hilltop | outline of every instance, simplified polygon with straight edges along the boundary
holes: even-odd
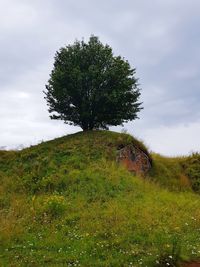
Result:
[[[0,151],[0,202],[1,210],[0,239],[1,245],[0,260],[1,266],[126,266],[177,266],[178,262],[185,260],[194,260],[200,258],[200,244],[199,240],[200,222],[200,215],[199,208],[200,202],[198,182],[199,172],[199,155],[193,155],[189,157],[169,158],[154,154],[150,154],[143,143],[129,135],[105,131],[92,131],[70,135],[27,148],[21,151]],[[152,167],[149,173],[144,176],[135,175],[116,161],[119,149],[130,144],[136,146],[148,155],[152,162]]]

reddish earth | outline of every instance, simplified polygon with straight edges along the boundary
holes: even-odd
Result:
[[[148,172],[150,170],[151,166],[151,161],[148,156],[148,155],[138,148],[133,146],[134,145],[128,145],[119,150],[119,155],[118,153],[117,161],[121,163],[131,172],[133,172],[137,174],[144,174]]]
[[[183,267],[200,267],[200,262],[193,262],[189,263],[186,263],[181,266]]]

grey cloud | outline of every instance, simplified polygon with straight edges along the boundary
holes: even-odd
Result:
[[[140,115],[140,120],[126,125],[130,132],[146,132],[159,131],[160,127],[175,127],[180,124],[195,123],[199,122],[200,76],[200,27],[200,18],[199,14],[200,4],[198,0],[185,1],[179,0],[155,0],[151,1],[141,0],[113,0],[107,1],[87,0],[83,1],[65,0],[34,1],[26,0],[9,0],[0,2],[0,98],[0,117],[1,123],[0,146],[5,144],[31,142],[32,135],[28,133],[37,130],[36,139],[41,137],[48,138],[48,131],[56,134],[74,130],[79,128],[69,128],[61,122],[49,121],[47,109],[42,92],[47,81],[52,67],[54,54],[61,47],[83,37],[88,38],[92,33],[99,36],[101,41],[110,45],[116,54],[124,56],[138,70],[136,75],[139,79],[141,89],[141,98],[144,108]]]

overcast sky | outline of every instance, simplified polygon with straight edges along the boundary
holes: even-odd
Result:
[[[200,0],[73,0],[0,0],[0,147],[14,147],[21,144],[28,145],[34,144],[42,140],[50,139],[80,130],[80,128],[66,125],[61,121],[50,120],[43,92],[52,69],[55,53],[58,49],[83,37],[87,40],[91,34],[97,35],[103,43],[108,43],[113,49],[115,55],[120,55],[129,61],[132,67],[136,67],[141,90],[141,99],[144,109],[140,114],[140,120],[131,122],[124,126],[130,133],[143,140],[151,150],[166,155],[187,154],[191,152],[200,150],[200,32]],[[121,131],[121,127],[111,129]]]

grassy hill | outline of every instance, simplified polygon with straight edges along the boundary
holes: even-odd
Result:
[[[1,209],[0,218],[0,266],[109,266],[145,266],[149,267],[158,266],[177,266],[178,262],[185,260],[198,259],[200,255],[200,197],[198,193],[199,189],[199,155],[195,154],[188,158],[166,158],[152,153],[153,165],[148,177],[137,177],[130,173],[116,162],[118,147],[133,143],[148,153],[144,145],[129,135],[103,131],[95,131],[93,132],[83,132],[67,136],[19,151],[0,151],[0,205]]]

